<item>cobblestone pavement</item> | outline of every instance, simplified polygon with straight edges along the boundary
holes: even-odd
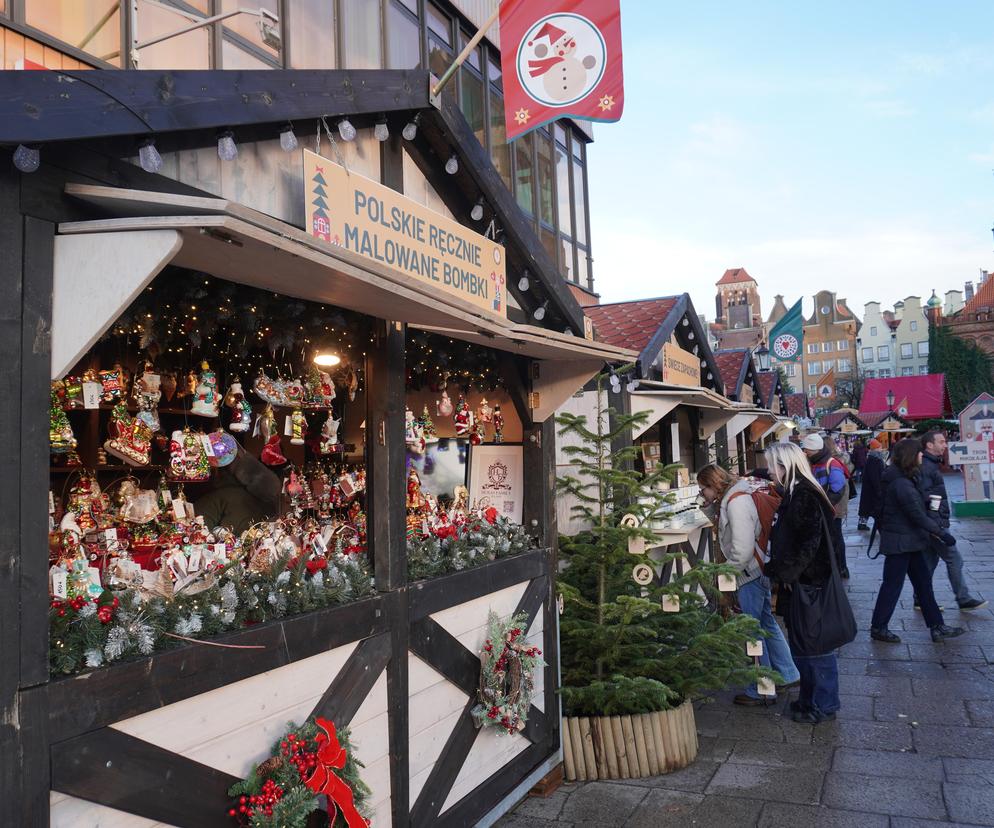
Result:
[[[764,709],[735,707],[729,691],[696,706],[700,751],[697,762],[680,772],[652,778],[565,785],[548,798],[529,797],[497,824],[503,828],[562,828],[569,825],[663,826],[757,826],[775,828],[802,825],[848,828],[933,828],[966,825],[994,826],[994,596],[994,523],[978,519],[955,520],[952,527],[965,558],[968,581],[975,595],[992,599],[992,605],[970,613],[958,611],[941,561],[933,584],[947,624],[967,627],[968,633],[949,644],[933,644],[920,614],[914,610],[908,584],[890,627],[904,639],[898,646],[871,642],[868,631],[883,560],[870,561],[865,554],[868,533],[857,531],[855,502],[845,530],[850,571],[849,595],[861,632],[840,654],[842,708],[836,721],[814,726],[793,723],[786,706],[797,693],[781,694],[777,706]],[[961,477],[951,474],[946,481],[953,501],[962,497]]]

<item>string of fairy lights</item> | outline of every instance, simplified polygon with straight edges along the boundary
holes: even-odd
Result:
[[[333,353],[341,360],[332,377],[344,382],[348,371],[354,372],[361,388],[366,354],[374,340],[371,318],[327,305],[297,299],[178,268],[168,268],[145,290],[102,337],[121,364],[146,360],[158,370],[174,371],[179,375],[189,371],[198,372],[201,362],[207,361],[224,389],[237,377],[247,388],[262,372],[273,378],[293,378],[305,373],[318,354]],[[407,387],[414,390],[450,386],[464,390],[490,391],[503,387],[495,352],[479,345],[408,328],[406,353]]]

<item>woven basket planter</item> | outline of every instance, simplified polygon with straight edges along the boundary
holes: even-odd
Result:
[[[562,729],[565,773],[568,781],[581,780],[638,778],[668,773],[687,766],[696,759],[698,748],[697,734],[693,706],[687,701],[676,708],[665,711],[634,715],[594,717],[564,717]]]

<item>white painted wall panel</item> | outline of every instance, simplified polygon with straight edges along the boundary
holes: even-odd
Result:
[[[53,791],[50,794],[50,828],[174,828],[167,824],[146,819],[126,812]]]

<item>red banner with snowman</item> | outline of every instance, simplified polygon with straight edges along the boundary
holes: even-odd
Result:
[[[507,140],[511,140],[544,124],[566,116],[587,120],[607,122],[620,120],[624,105],[620,0],[502,0],[499,17]]]

